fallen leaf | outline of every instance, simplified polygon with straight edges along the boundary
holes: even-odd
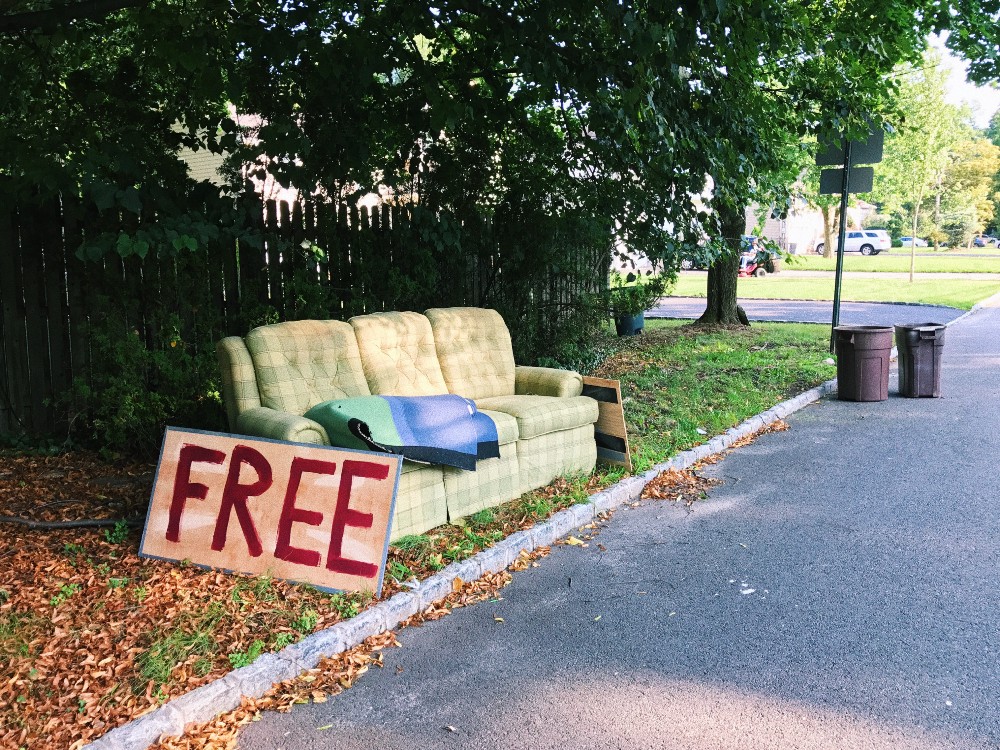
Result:
[[[504,618],[498,616],[494,616],[494,620],[499,623],[503,623],[505,622]]]
[[[585,542],[574,536],[570,536],[566,539],[565,544],[572,546],[579,546],[584,547],[588,546]]]

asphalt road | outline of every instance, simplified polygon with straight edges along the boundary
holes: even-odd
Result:
[[[1000,308],[978,311],[946,331],[942,399],[904,399],[896,396],[894,377],[888,402],[862,404],[825,400],[789,418],[790,431],[763,436],[710,469],[725,482],[689,509],[655,501],[619,510],[587,548],[559,546],[537,567],[516,575],[500,600],[481,604],[399,635],[404,648],[385,651],[385,668],[371,670],[352,689],[326,703],[299,706],[287,714],[267,714],[244,730],[237,745],[244,750],[511,748],[594,748],[898,750],[1000,749],[1000,473],[995,462],[1000,449]]]
[[[909,325],[931,322],[945,324],[962,315],[965,311],[951,307],[932,305],[912,305],[858,302],[841,302],[840,323],[844,325]],[[744,309],[751,320],[808,322],[830,324],[832,320],[832,301],[777,300],[739,299],[739,303]],[[705,298],[675,297],[666,297],[661,299],[656,307],[646,313],[646,318],[667,318],[696,319],[705,311]]]

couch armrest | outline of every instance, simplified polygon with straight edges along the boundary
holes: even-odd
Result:
[[[552,368],[523,366],[515,366],[515,395],[539,395],[563,397],[570,397],[582,395],[583,384],[582,376],[577,372]]]
[[[225,338],[218,343],[216,349],[221,375],[221,391],[230,429],[236,430],[238,416],[241,412],[261,406],[254,365],[247,347],[241,338],[233,336]]]
[[[285,441],[323,445],[330,445],[326,431],[321,425],[305,417],[261,406],[244,411],[238,415],[236,427],[239,433],[253,436]]]

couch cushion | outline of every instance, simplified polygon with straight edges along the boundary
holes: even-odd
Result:
[[[245,338],[254,365],[262,405],[281,411],[301,415],[315,404],[332,399],[370,395],[352,326],[340,321],[303,320],[268,325],[250,331]]]
[[[365,376],[371,393],[375,395],[424,396],[449,393],[437,357],[430,323],[424,315],[412,312],[387,312],[354,317],[349,322],[355,333]]]
[[[513,395],[515,391],[515,366],[510,334],[502,317],[495,310],[465,307],[429,309],[425,313],[431,325],[439,362],[449,392],[474,399]]]
[[[581,396],[564,398],[532,395],[518,395],[514,396],[502,396],[477,400],[477,409],[502,412],[513,416],[516,420],[520,439],[526,439],[550,433],[595,423],[598,418],[598,403],[592,398]]]

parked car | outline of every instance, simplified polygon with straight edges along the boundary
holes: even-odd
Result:
[[[928,242],[920,238],[915,238],[908,236],[900,237],[900,244],[904,247],[912,246],[917,247],[928,247]]]
[[[704,261],[698,258],[685,257],[680,261],[680,270],[707,270],[708,264]]]
[[[844,252],[859,252],[863,255],[876,255],[883,251],[888,251],[892,244],[890,236],[886,230],[875,229],[847,231],[846,235]],[[825,242],[819,242],[816,246],[816,253],[823,254]]]
[[[981,236],[973,238],[973,246],[978,247],[986,247],[990,245],[998,244],[997,238],[985,235]]]

